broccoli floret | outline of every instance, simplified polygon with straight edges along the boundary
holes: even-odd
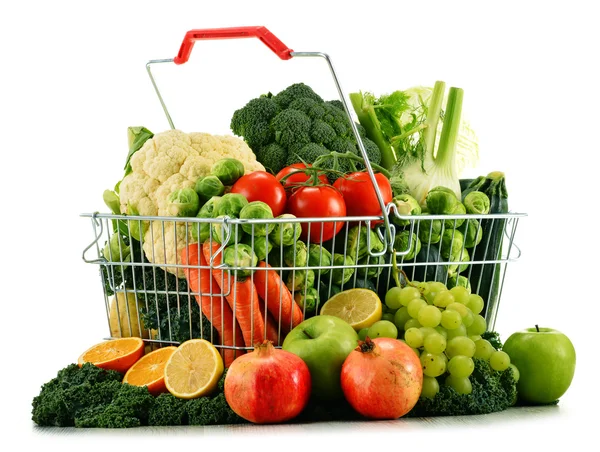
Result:
[[[363,142],[367,156],[370,162],[379,165],[381,162],[381,152],[378,146],[374,142],[367,138],[361,138]],[[362,168],[364,168],[364,165],[360,164],[358,165]],[[359,151],[359,155],[361,155]]]
[[[311,115],[315,112],[317,112],[320,110],[316,107],[321,107],[321,103],[313,98],[306,97],[296,99],[289,104],[288,109],[299,110],[306,114],[313,119]]]
[[[284,163],[287,159],[288,151],[277,143],[273,142],[255,151],[256,156],[266,169],[276,175],[284,166]]]
[[[149,413],[148,420],[148,424],[152,426],[169,426],[186,425],[187,423],[186,400],[178,398],[169,393],[163,393],[157,396],[154,404]]]
[[[517,395],[516,384],[511,368],[501,372],[493,370],[485,360],[474,358],[475,368],[470,377],[472,388],[472,393],[467,395],[457,393],[454,389],[440,381],[440,390],[433,399],[421,397],[415,406],[407,415],[411,417],[436,416],[447,416],[481,414],[486,414],[505,410],[515,404]]]
[[[336,108],[337,108],[343,112],[345,112],[343,104],[340,99],[333,99],[335,100],[326,101],[325,103],[333,106]]]
[[[290,165],[294,163],[298,163],[302,162],[311,163],[315,161],[320,156],[328,154],[328,150],[323,146],[319,144],[313,143],[309,143],[300,148],[297,152],[290,152],[286,161],[286,165]]]
[[[358,155],[358,151],[357,146],[355,142],[348,138],[344,138],[338,137],[331,142],[327,146],[328,149],[335,152],[344,153],[350,152]]]
[[[38,396],[34,397],[32,404],[32,420],[40,426],[57,426],[62,427],[75,425],[75,420],[82,411],[88,407],[109,404],[120,387],[123,375],[115,371],[101,369],[87,362],[81,368],[76,364],[71,364],[60,370],[56,377],[43,385]]]
[[[273,101],[277,103],[281,109],[286,109],[295,99],[306,98],[310,98],[320,103],[324,102],[322,98],[312,90],[312,88],[303,83],[297,83],[292,85],[291,85],[286,88],[273,97]]]
[[[327,144],[333,141],[337,138],[337,134],[333,127],[319,119],[313,121],[310,134],[313,143],[322,144]]]
[[[259,147],[267,144],[273,140],[273,132],[270,127],[270,122],[280,111],[279,106],[274,102],[272,98],[266,96],[262,96],[251,100],[242,108],[235,111],[232,117],[230,126],[233,133],[239,136],[243,136],[245,140],[251,148]]]
[[[281,111],[272,121],[271,126],[275,135],[275,141],[282,146],[287,148],[291,143],[310,143],[310,138],[311,120],[306,114],[298,110],[288,110]]]

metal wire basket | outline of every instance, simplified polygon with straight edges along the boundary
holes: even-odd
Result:
[[[469,285],[472,292],[481,295],[485,302],[484,316],[490,329],[494,327],[508,263],[518,259],[521,253],[514,240],[519,220],[526,214],[516,213],[479,215],[400,215],[393,204],[385,204],[330,58],[322,52],[293,52],[262,26],[229,29],[193,30],[187,33],[177,58],[148,61],[147,69],[171,128],[173,122],[150,70],[151,64],[168,62],[185,63],[195,40],[247,37],[258,37],[282,59],[297,57],[320,57],[327,62],[342,103],[349,118],[382,212],[380,217],[305,218],[262,220],[187,218],[152,216],[133,216],[93,213],[81,214],[91,220],[95,239],[83,252],[83,261],[99,266],[110,337],[140,336],[150,343],[177,344],[191,338],[205,338],[227,354],[252,348],[251,340],[268,339],[280,346],[285,335],[298,321],[317,314],[325,301],[335,293],[350,288],[366,288],[376,291],[383,298],[387,290],[399,282],[396,269],[401,270],[401,277],[414,281],[439,281],[447,285]],[[459,248],[441,249],[438,237],[448,231],[454,237],[471,220],[476,236],[488,228],[499,228],[503,233],[502,246],[493,245],[488,233],[482,241],[469,244],[464,240]],[[267,264],[233,265],[223,262],[223,254],[229,242],[243,236],[244,242],[256,250],[265,244],[260,261]],[[279,295],[266,300],[266,272],[275,272],[280,281]],[[292,245],[284,244],[282,225],[302,233],[300,242],[295,235]],[[249,306],[249,322],[243,330],[239,328],[238,312],[242,305]],[[496,259],[476,259],[478,249],[487,251],[490,246],[497,246]],[[190,240],[192,230],[199,236],[201,227],[209,232],[202,247]],[[287,315],[285,299],[289,294],[300,316]],[[323,231],[328,226],[340,231],[330,240],[323,241]],[[254,288],[248,293],[237,282],[246,280]],[[191,252],[196,252],[196,262],[190,259]],[[146,231],[134,237],[131,231]],[[433,224],[442,225],[435,232]]]

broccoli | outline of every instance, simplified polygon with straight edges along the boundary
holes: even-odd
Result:
[[[234,112],[231,123],[233,133],[243,138],[256,155],[257,159],[268,170],[275,174],[286,165],[303,162],[314,164],[314,159],[322,154],[321,149],[343,153],[351,152],[358,155],[358,147],[350,120],[340,100],[325,101],[308,86],[302,83],[298,83],[289,86],[275,95],[267,94],[251,100],[243,107]],[[343,172],[352,171],[356,165],[340,159],[340,164],[329,164],[330,169]],[[365,146],[368,150],[368,155],[373,158],[373,164],[381,162],[381,153],[374,149],[372,142],[366,142]],[[357,123],[358,133],[365,137],[365,129]],[[322,147],[308,146],[310,144],[322,145]],[[334,181],[340,174],[331,177]]]
[[[433,399],[421,397],[415,406],[406,416],[411,417],[444,416],[486,414],[505,410],[516,403],[517,397],[516,383],[511,368],[501,372],[493,370],[485,360],[474,358],[475,368],[470,377],[472,388],[472,393],[467,395],[461,395],[452,388],[440,382],[440,390]]]
[[[156,397],[155,402],[148,415],[148,424],[154,426],[171,426],[186,425],[187,423],[186,400],[178,398],[169,393],[162,393]]]
[[[378,146],[374,142],[367,138],[363,137],[362,139],[365,150],[368,158],[370,162],[379,165],[381,162],[381,152]],[[357,166],[362,169],[365,168],[364,164],[358,162]],[[359,155],[361,155],[359,151]]]

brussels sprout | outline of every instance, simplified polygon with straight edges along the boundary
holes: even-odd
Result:
[[[302,241],[299,240],[292,245],[284,248],[283,259],[285,264],[289,267],[304,267],[307,265],[308,255],[308,249],[306,244]]]
[[[362,278],[375,278],[380,275],[383,270],[383,267],[385,263],[385,260],[383,256],[379,256],[375,257],[368,255],[362,258],[358,261],[358,265],[361,265],[357,269],[357,274]],[[377,267],[365,267],[368,265],[377,265]]]
[[[463,201],[467,213],[480,215],[483,214],[488,214],[490,210],[490,200],[488,196],[484,193],[479,191],[470,191],[465,197]]]
[[[266,256],[272,251],[273,245],[271,241],[266,237],[253,237],[245,233],[242,242],[252,247],[259,261],[265,260]]]
[[[200,209],[200,201],[197,193],[191,188],[185,188],[174,191],[167,197],[168,204],[168,211],[171,216],[182,217],[195,217]]]
[[[458,275],[454,274],[456,275],[451,275],[448,279],[447,288],[450,289],[457,286],[461,286],[471,290],[471,286],[470,282],[467,277],[466,277],[462,275]]]
[[[463,218],[459,218],[455,219],[445,219],[444,222],[446,228],[458,228],[464,223],[465,219]],[[462,215],[466,214],[466,209],[464,205],[459,201],[456,205],[453,210],[450,214],[453,215]]]
[[[395,205],[399,215],[420,215],[422,211],[421,207],[418,202],[415,198],[408,194],[401,194],[394,197],[392,201]],[[400,226],[406,226],[410,224],[410,220],[400,219],[394,215],[392,219],[392,222]]]
[[[317,289],[313,287],[309,287],[304,291],[295,292],[294,296],[294,300],[303,311],[307,317],[313,314],[316,314],[316,308],[319,303],[319,293]]]
[[[221,181],[223,185],[233,185],[245,172],[244,166],[241,161],[233,158],[224,158],[215,162],[211,168],[210,174],[216,176]]]
[[[212,235],[212,240],[219,244],[225,243],[227,247],[233,244],[241,242],[244,235],[243,231],[238,224],[227,223],[226,225],[223,221],[215,221],[211,223]],[[217,216],[214,220],[222,220],[226,218],[225,216]]]
[[[217,210],[217,215],[225,215],[231,218],[239,218],[240,213],[243,207],[250,203],[248,201],[244,196],[240,194],[234,193],[227,193],[221,197]]]
[[[302,291],[311,287],[313,287],[315,279],[315,275],[313,271],[309,269],[310,270],[294,270],[289,272],[286,279],[286,286],[292,291]]]
[[[197,223],[192,225],[192,237],[195,242],[204,243],[210,236],[211,222],[205,222],[203,223]],[[216,196],[209,199],[200,209],[197,215],[198,218],[212,218],[216,217],[216,213],[221,197]]]
[[[296,222],[292,222],[288,223],[276,223],[272,232],[269,236],[273,243],[277,245],[289,246],[299,239],[302,231],[302,227],[300,223]],[[276,218],[286,218],[295,219],[297,216],[290,214],[282,214]]]
[[[255,267],[258,263],[258,258],[253,249],[248,245],[242,243],[238,243],[231,246],[226,247],[223,253],[223,262],[231,267]],[[238,269],[237,274],[238,278],[244,278],[249,276],[252,274],[252,270],[248,269]]]
[[[225,192],[225,188],[219,178],[215,176],[211,175],[204,177],[197,180],[195,186],[195,190],[199,197],[202,203],[207,200],[214,196],[220,196]]]
[[[129,261],[131,250],[125,241],[121,234],[114,233],[106,243],[102,251],[102,255],[107,261],[112,262],[124,262]]]
[[[430,213],[435,214],[451,214],[455,208],[459,201],[454,192],[444,187],[436,187],[428,192],[426,199],[426,204]]]
[[[441,240],[440,253],[444,259],[448,259],[452,256],[460,256],[460,252],[464,247],[464,238],[463,234],[459,230],[451,229],[446,229],[443,234]]]
[[[459,261],[463,263],[459,264],[452,264],[448,265],[448,273],[451,275],[464,272],[469,266],[468,262],[470,261],[470,257],[469,253],[467,249],[462,249],[464,250],[459,249],[459,250],[455,252],[453,250],[452,255],[448,260],[456,262]]]
[[[325,248],[319,245],[315,244],[311,244],[308,249],[308,265],[317,267],[320,266],[330,266],[332,259],[331,253]],[[330,269],[320,269],[319,271],[320,275],[324,275],[328,273]]]
[[[269,205],[261,201],[253,201],[244,206],[240,211],[239,218],[247,220],[254,219],[273,219],[273,214]],[[273,231],[275,224],[273,223],[265,223],[257,224],[243,223],[242,226],[244,232],[258,236],[266,236]]]
[[[473,248],[481,242],[483,234],[482,228],[478,220],[474,219],[468,219],[462,226],[460,230],[463,234],[466,248]]]
[[[439,242],[441,238],[442,229],[443,221],[441,220],[436,219],[432,220],[420,220],[418,226],[418,234],[420,241],[424,244],[435,244]]]
[[[377,234],[371,229],[364,225],[355,225],[348,231],[347,242],[347,254],[353,258],[356,261],[370,252],[383,252],[384,246]]]
[[[338,253],[334,253],[333,257],[333,261],[332,265],[336,266],[336,268],[333,268],[331,272],[331,280],[333,284],[342,285],[348,282],[354,273],[354,267],[342,268],[343,267],[351,266],[355,265],[355,260],[349,255],[345,256]]]
[[[413,259],[421,250],[421,242],[417,235],[408,230],[405,230],[396,235],[394,242],[394,247],[396,252],[406,252],[408,249],[408,253],[401,257],[405,261]]]

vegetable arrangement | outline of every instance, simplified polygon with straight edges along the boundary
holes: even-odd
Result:
[[[503,410],[517,403],[519,372],[494,332],[490,332],[483,311],[498,298],[500,264],[470,263],[500,260],[505,219],[486,219],[487,214],[508,213],[505,175],[497,171],[470,181],[458,178],[463,168],[478,160],[477,138],[462,116],[463,90],[438,82],[431,88],[413,88],[381,96],[360,92],[349,95],[358,121],[349,120],[340,101],[326,101],[305,84],[296,83],[275,94],[261,94],[232,113],[230,127],[235,137],[173,131],[154,134],[144,127],[129,128],[129,151],[122,180],[104,194],[104,202],[120,218],[112,220],[113,232],[100,251],[105,292],[111,299],[111,340],[93,346],[44,386],[33,402],[33,420],[40,425],[88,427],[130,427],[144,425],[202,425],[245,422],[268,423],[352,419],[394,419],[404,416],[484,414]],[[391,233],[387,236],[376,188],[390,213]],[[373,169],[375,186],[365,167],[360,142]],[[143,346],[156,339],[161,347]],[[169,217],[164,222],[147,216]],[[118,359],[107,351],[118,350]]]

